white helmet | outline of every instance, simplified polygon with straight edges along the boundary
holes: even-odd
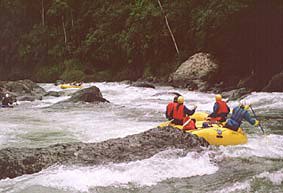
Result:
[[[9,97],[10,96],[7,92],[5,95],[5,97]]]

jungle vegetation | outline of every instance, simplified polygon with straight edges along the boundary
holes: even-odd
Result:
[[[38,82],[52,82],[58,79],[71,80],[98,81],[115,81],[127,79],[134,80],[143,77],[157,77],[161,80],[165,80],[181,63],[197,52],[208,52],[214,55],[219,61],[221,65],[220,79],[229,81],[254,74],[259,80],[263,82],[282,69],[283,19],[282,21],[283,5],[282,0],[159,0],[126,0],[120,1],[108,0],[0,0],[0,73],[1,79],[9,80],[28,78]],[[171,36],[174,36],[175,44]]]

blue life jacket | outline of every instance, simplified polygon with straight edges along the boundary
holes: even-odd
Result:
[[[240,126],[242,122],[243,118],[244,119],[250,123],[250,124],[254,125],[256,120],[257,119],[251,118],[251,117],[248,111],[243,109],[244,108],[236,107],[233,110],[233,112],[231,118],[227,120],[225,127],[232,129],[236,131]]]
[[[239,107],[235,107],[233,110],[233,112],[231,118],[232,120],[238,123],[238,125],[241,125],[243,119],[246,119],[244,118],[248,116],[247,115],[248,111],[244,110],[244,109]]]

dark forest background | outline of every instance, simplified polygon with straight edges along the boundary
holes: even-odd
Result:
[[[208,52],[214,55],[221,65],[221,71],[219,75],[219,81],[232,81],[252,76],[258,84],[265,84],[275,74],[282,70],[283,40],[283,0],[161,0],[165,12],[162,12],[157,0],[82,0],[0,0],[0,79],[5,80],[11,80],[28,78],[38,82],[52,82],[58,79],[84,81],[117,81],[126,79],[135,80],[142,77],[156,77],[163,81],[184,61],[197,52]],[[179,48],[179,55],[176,51],[164,19],[165,13]]]

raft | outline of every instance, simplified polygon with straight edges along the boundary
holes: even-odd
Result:
[[[207,122],[205,120],[205,115],[207,118],[207,113],[195,113],[193,117],[192,115],[191,118],[195,118],[196,120],[196,124],[197,130],[187,130],[184,132],[189,132],[199,137],[201,137],[205,139],[210,145],[214,145],[218,146],[223,145],[223,146],[232,145],[246,144],[248,140],[246,135],[240,127],[237,132],[230,129],[224,127],[220,124],[211,124],[210,127],[206,128],[202,128],[202,126],[203,122]],[[160,124],[159,127],[171,126],[177,129],[183,130],[183,126],[181,125],[177,125],[173,124],[169,121]]]
[[[78,86],[79,85],[64,84],[60,84],[59,86],[61,89],[74,88],[82,88],[82,85]]]

